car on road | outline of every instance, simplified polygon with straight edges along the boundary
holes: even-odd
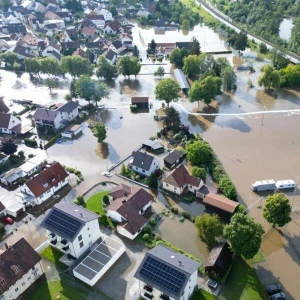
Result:
[[[109,172],[102,172],[101,174],[107,177],[112,177],[113,175]]]
[[[215,281],[210,279],[207,281],[207,285],[211,288],[216,289],[218,285],[219,284]]]
[[[286,295],[282,292],[278,293],[277,293],[271,296],[271,300],[284,300],[286,299]]]
[[[7,216],[5,216],[1,218],[1,220],[3,223],[11,225],[14,224],[14,220],[11,218]]]
[[[268,295],[272,295],[277,293],[282,292],[282,288],[280,284],[275,284],[268,286],[266,289],[266,291]]]

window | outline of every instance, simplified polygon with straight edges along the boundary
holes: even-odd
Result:
[[[10,293],[9,298],[12,298],[12,294],[11,295]]]
[[[169,185],[170,184],[166,184],[167,188]]]
[[[0,278],[0,282],[3,286],[5,283],[5,279],[1,277]]]
[[[86,229],[89,230],[89,227]]]
[[[80,242],[80,247],[81,249],[84,245],[83,242]]]
[[[35,267],[32,267],[33,272],[35,269]]]
[[[143,173],[145,173],[145,170],[142,170]]]
[[[19,271],[18,267],[16,265],[12,265],[11,268],[12,269],[14,273],[18,273]]]
[[[28,278],[28,281],[32,280],[31,279],[30,275]]]
[[[78,238],[79,242],[80,241],[82,240],[82,236],[81,234]]]
[[[26,285],[25,284],[25,282],[22,282],[22,286]]]
[[[190,185],[190,188],[192,188],[192,185]]]
[[[16,292],[20,289],[18,288],[16,288],[15,291]]]

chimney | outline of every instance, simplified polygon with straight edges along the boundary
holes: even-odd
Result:
[[[83,218],[84,218],[83,214],[81,213],[80,212],[80,217]]]
[[[7,243],[4,244],[5,250],[7,250],[9,248]]]
[[[125,203],[126,201],[126,199],[124,197],[122,200],[122,203]]]

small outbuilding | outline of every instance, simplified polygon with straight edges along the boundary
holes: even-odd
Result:
[[[222,196],[212,193],[208,193],[205,197],[203,201],[206,210],[209,212],[215,213],[219,215],[225,219],[230,219],[236,210],[237,206],[238,207],[239,203],[231,200]]]
[[[132,97],[131,99],[131,103],[132,105],[136,105],[139,108],[149,108],[149,97]]]
[[[174,150],[168,154],[164,159],[164,164],[167,168],[171,169],[177,165],[178,165],[185,159],[186,155],[186,153],[184,152],[180,152],[176,150]]]
[[[147,150],[156,154],[162,153],[164,152],[164,148],[162,144],[157,140],[148,140],[142,143],[142,147]]]
[[[205,273],[211,275],[215,277],[223,277],[228,271],[232,262],[233,253],[231,250],[229,245],[227,241],[223,241],[225,242],[218,243],[211,251],[208,258],[205,263]]]
[[[78,136],[82,134],[82,125],[77,125],[77,124],[75,125],[71,125],[66,128],[62,133],[62,137],[64,137],[70,139],[74,139],[78,137]]]
[[[178,83],[182,91],[186,93],[189,90],[190,86],[182,70],[180,69],[174,69],[174,73],[176,80]]]

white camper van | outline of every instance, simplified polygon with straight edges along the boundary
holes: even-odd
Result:
[[[282,181],[277,181],[276,183],[276,187],[278,190],[283,189],[294,189],[296,186],[295,182],[292,180],[280,180]]]
[[[254,191],[258,191],[256,192],[263,191],[274,190],[275,188],[275,181],[272,179],[268,180],[257,181],[251,185],[251,189]]]

